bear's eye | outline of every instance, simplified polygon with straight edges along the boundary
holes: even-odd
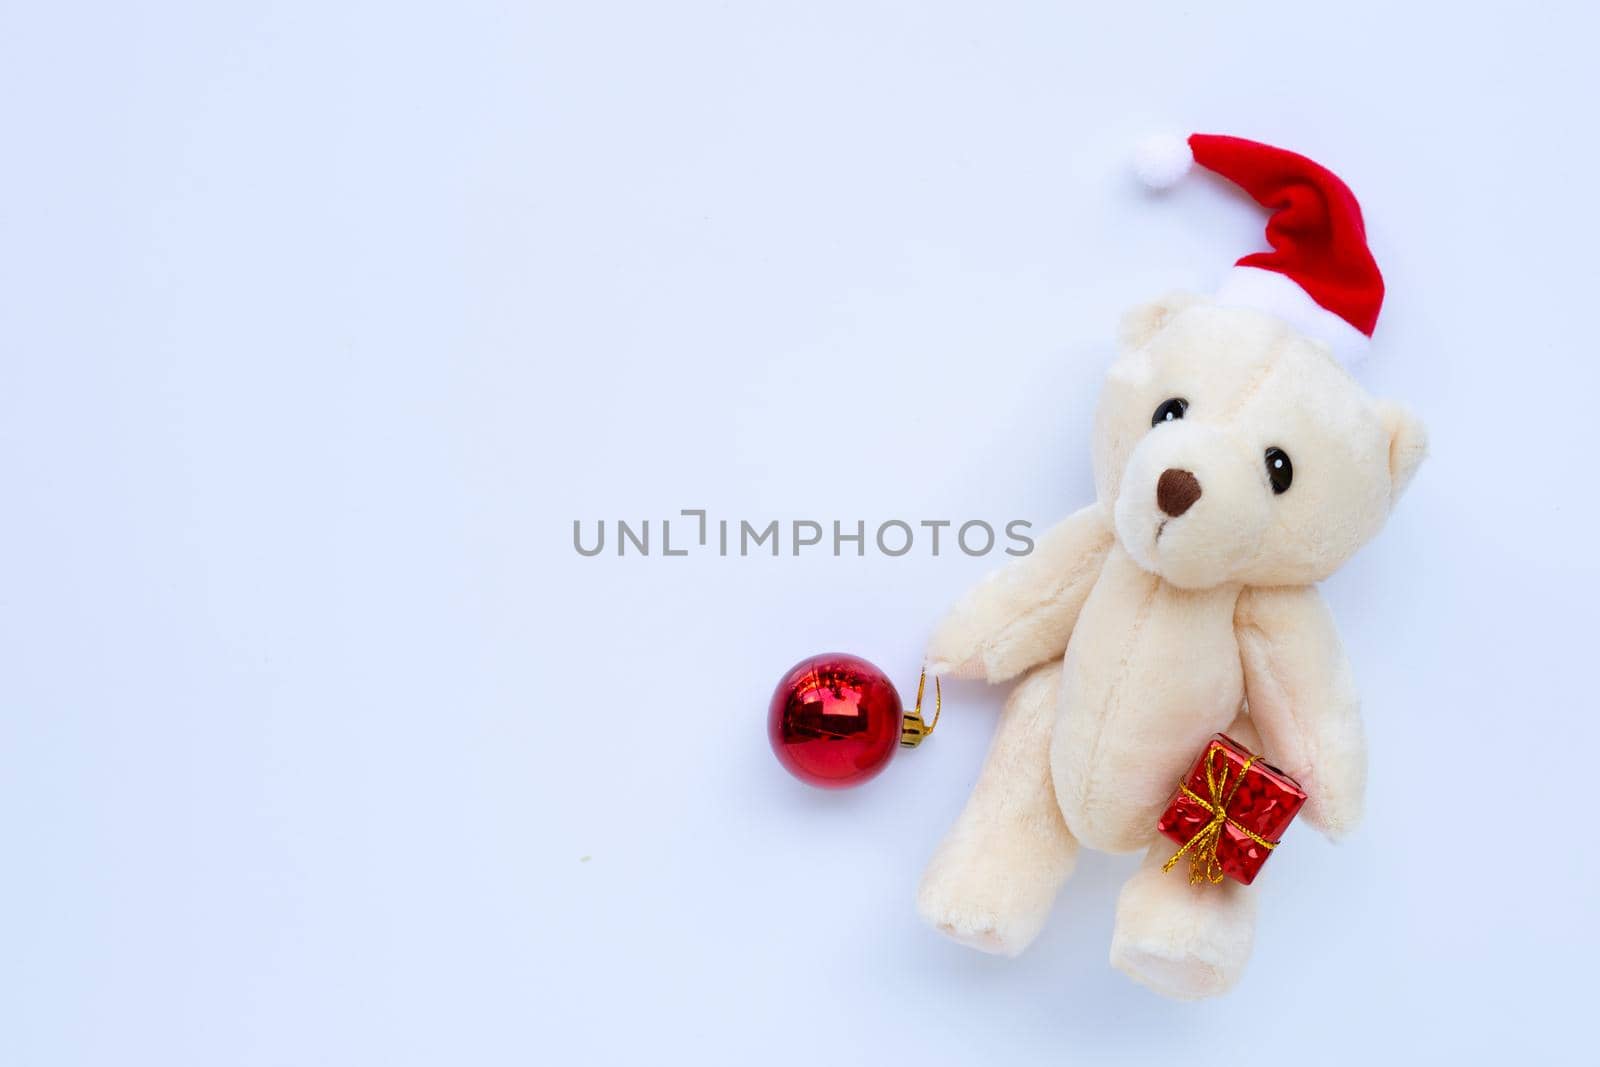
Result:
[[[1265,464],[1271,486],[1274,494],[1282,494],[1290,488],[1293,478],[1293,467],[1289,455],[1278,447],[1269,447],[1265,453]]]
[[[1170,398],[1159,405],[1152,416],[1151,425],[1155,426],[1182,419],[1189,405],[1185,399],[1179,398]]]

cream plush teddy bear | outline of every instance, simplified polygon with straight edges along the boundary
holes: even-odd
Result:
[[[1194,161],[1235,181],[1274,212],[1267,230],[1274,251],[1244,258],[1216,298],[1173,295],[1128,314],[1097,412],[1092,455],[1097,500],[1044,535],[1033,554],[989,578],[963,600],[937,630],[927,651],[930,672],[999,682],[1023,676],[1005,706],[984,768],[967,806],[930,863],[919,891],[919,912],[942,932],[985,951],[1016,955],[1036,937],[1082,845],[1110,852],[1149,851],[1120,893],[1111,950],[1112,964],[1160,993],[1187,999],[1222,993],[1238,979],[1252,946],[1256,887],[1200,882],[1161,869],[1176,848],[1155,827],[1180,778],[1215,733],[1226,732],[1297,779],[1308,794],[1305,818],[1331,837],[1348,832],[1361,818],[1366,758],[1356,695],[1333,623],[1315,587],[1377,532],[1425,454],[1424,429],[1402,409],[1371,398],[1340,363],[1370,336],[1384,292],[1355,200],[1335,176],[1301,156],[1239,139],[1195,134],[1175,153],[1144,158],[1146,178],[1175,181]]]

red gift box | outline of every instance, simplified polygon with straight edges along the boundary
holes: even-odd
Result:
[[[1165,872],[1187,855],[1190,861],[1190,881],[1220,883],[1225,875],[1247,885],[1253,881],[1285,830],[1307,799],[1304,791],[1296,781],[1224,735],[1216,734],[1188,773],[1157,825],[1160,832],[1182,846],[1164,866]]]

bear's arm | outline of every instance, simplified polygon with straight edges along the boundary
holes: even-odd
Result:
[[[1304,814],[1309,822],[1333,839],[1352,831],[1363,813],[1366,773],[1365,740],[1352,676],[1331,616],[1315,587],[1246,588],[1240,598],[1234,621],[1242,658],[1248,715],[1260,733],[1266,758],[1299,781],[1309,796]]]
[[[939,625],[929,643],[926,654],[929,672],[1001,683],[1042,662],[1063,654],[1079,612],[1097,577],[1114,537],[1104,509],[1096,503],[1073,514],[1042,536],[1031,554],[992,574],[965,596]]]

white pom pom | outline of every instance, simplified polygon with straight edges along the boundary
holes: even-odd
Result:
[[[1174,135],[1159,135],[1145,139],[1136,149],[1134,161],[1135,172],[1142,183],[1149,188],[1160,190],[1173,186],[1191,170],[1194,164],[1194,157],[1186,138]]]

